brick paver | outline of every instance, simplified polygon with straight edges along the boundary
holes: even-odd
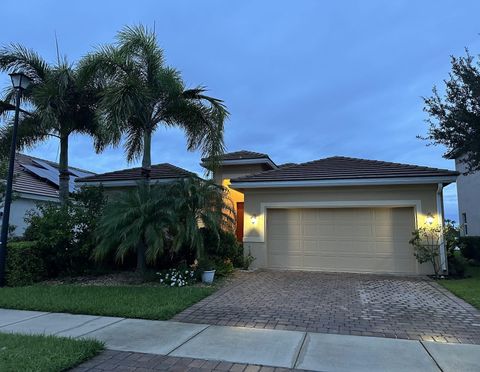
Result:
[[[480,312],[428,278],[359,274],[279,271],[261,270],[251,273],[237,272],[234,280],[211,296],[194,305],[176,316],[173,320],[186,322],[221,325],[345,334],[447,342],[480,344]]]
[[[71,372],[88,372],[115,371],[129,371],[144,372],[151,371],[190,372],[206,372],[210,371],[227,372],[282,372],[293,371],[300,372],[301,370],[295,369],[277,368],[273,367],[206,360],[174,357],[168,356],[120,351],[106,350],[105,352],[90,360],[71,370]]]

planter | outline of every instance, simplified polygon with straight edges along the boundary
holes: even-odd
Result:
[[[209,284],[213,283],[215,272],[215,270],[210,270],[208,271],[204,271],[202,274],[202,282],[205,283]]]

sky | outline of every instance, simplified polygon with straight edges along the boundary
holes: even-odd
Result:
[[[308,161],[334,155],[399,162],[454,169],[453,161],[441,158],[445,148],[429,146],[416,137],[427,133],[422,97],[429,96],[434,85],[443,90],[443,80],[449,76],[451,55],[463,55],[467,46],[473,55],[480,54],[480,1],[322,1],[318,0],[274,1],[177,0],[167,1],[41,1],[25,0],[14,4],[1,20],[0,45],[19,43],[35,50],[50,62],[56,62],[55,33],[58,38],[60,52],[73,63],[100,45],[113,42],[116,32],[126,25],[144,24],[155,28],[160,45],[164,50],[167,64],[179,69],[188,87],[206,85],[211,95],[224,100],[231,114],[226,126],[225,137],[228,152],[243,149],[267,153],[277,163]],[[187,152],[185,138],[180,130],[159,128],[153,137],[152,163],[168,162],[201,174],[200,154]],[[110,148],[96,155],[89,137],[75,136],[70,142],[70,164],[97,172],[102,172],[139,165],[127,163],[122,148]],[[26,152],[39,157],[58,162],[59,147],[57,141],[52,139]],[[445,188],[446,217],[458,221],[455,185]],[[9,84],[8,76],[1,75],[0,88]]]

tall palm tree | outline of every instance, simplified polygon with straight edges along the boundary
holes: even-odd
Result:
[[[115,44],[102,47],[96,52],[85,57],[81,64],[81,68],[102,92],[99,108],[98,116],[102,123],[102,131],[107,139],[102,145],[112,144],[116,146],[120,143],[122,136],[126,136],[125,147],[126,157],[129,162],[142,158],[142,168],[145,178],[149,178],[151,166],[151,150],[152,134],[160,125],[183,128],[187,138],[187,147],[190,151],[201,149],[203,156],[211,159],[214,164],[224,149],[223,134],[225,121],[228,116],[228,111],[221,100],[207,96],[205,87],[187,89],[178,71],[165,65],[162,50],[158,45],[155,33],[142,26],[126,27],[118,33]]]
[[[15,71],[22,71],[33,80],[33,84],[22,94],[22,99],[29,109],[22,111],[20,116],[17,145],[19,149],[32,147],[40,142],[52,137],[58,139],[60,143],[59,168],[59,195],[62,205],[68,200],[69,194],[68,147],[70,134],[81,133],[92,135],[96,132],[96,110],[97,94],[88,79],[83,78],[82,74],[65,60],[60,60],[54,65],[49,64],[35,52],[16,43],[0,49],[0,71],[10,72]],[[8,121],[0,130],[0,151],[8,149],[11,142],[13,123]],[[5,114],[12,109],[15,93],[13,88],[7,88],[3,99],[0,105],[0,114]]]

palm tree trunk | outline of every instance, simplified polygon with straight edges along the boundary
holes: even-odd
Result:
[[[136,270],[139,274],[145,272],[146,268],[146,264],[145,253],[146,248],[144,243],[143,241],[138,245],[137,250],[137,265]]]
[[[142,174],[145,178],[147,182],[148,181],[150,177],[151,167],[151,147],[152,133],[150,129],[146,129],[144,133],[143,153],[142,164]]]
[[[69,196],[69,182],[68,159],[68,135],[62,135],[60,139],[60,146],[59,169],[59,197],[61,205],[65,205],[67,203]]]

